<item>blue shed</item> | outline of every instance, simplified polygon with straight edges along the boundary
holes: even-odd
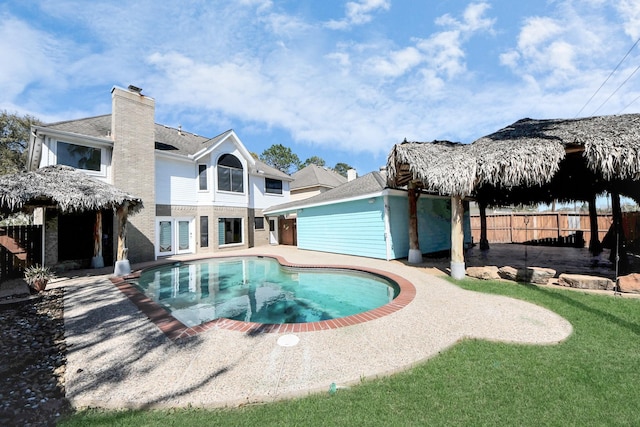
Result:
[[[408,200],[406,191],[387,188],[385,173],[375,171],[311,198],[270,207],[264,210],[265,216],[272,217],[283,215],[289,217],[295,217],[297,221],[297,247],[303,249],[368,257],[388,260],[408,257],[409,250],[409,227]],[[420,249],[425,254],[451,249],[451,201],[449,197],[421,194],[417,201],[418,217],[418,232]],[[463,225],[465,246],[471,244],[471,230],[468,209],[465,209]]]

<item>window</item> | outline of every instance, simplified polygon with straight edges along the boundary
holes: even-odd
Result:
[[[101,149],[93,147],[88,147],[60,141],[57,141],[57,164],[70,166],[79,169],[94,171],[101,171]]]
[[[229,244],[233,244],[242,243],[242,218],[219,218],[218,222],[219,242],[220,246]]]
[[[256,230],[263,230],[264,228],[264,217],[255,217],[254,220],[254,225]]]
[[[198,167],[199,191],[200,190],[204,191],[208,189],[207,184],[207,165],[205,164],[199,164]]]
[[[209,232],[208,217],[206,216],[201,216],[200,219],[200,246],[203,247],[208,247],[209,245]]]
[[[265,191],[266,193],[277,194],[282,194],[282,181],[273,179],[266,178],[265,181]]]
[[[243,170],[241,162],[234,156],[230,154],[225,154],[220,157],[217,164],[218,190],[223,191],[237,192],[241,193],[244,191],[243,186]]]

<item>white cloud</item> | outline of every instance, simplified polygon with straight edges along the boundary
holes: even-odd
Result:
[[[5,102],[12,101],[22,93],[27,86],[36,82],[47,85],[56,85],[55,77],[57,70],[60,65],[57,51],[61,48],[61,44],[58,40],[43,32],[34,29],[25,22],[3,15],[0,19],[0,56],[3,60],[3,64],[0,68],[0,91]]]
[[[436,19],[436,24],[446,27],[450,27],[454,29],[459,30],[463,33],[468,34],[480,31],[491,31],[493,26],[495,23],[495,19],[486,18],[484,15],[491,7],[488,3],[472,3],[465,8],[462,16],[462,20],[457,19],[448,14],[443,15]]]
[[[413,47],[408,47],[403,49],[391,52],[387,58],[379,57],[375,57],[371,58],[365,62],[365,68],[370,71],[379,76],[386,77],[397,77],[402,75],[423,61],[423,57],[420,51]]]
[[[617,3],[617,8],[624,21],[623,25],[626,33],[635,41],[640,37],[640,2],[636,0],[622,0]]]
[[[338,20],[331,20],[325,23],[325,26],[330,29],[341,30],[347,29],[355,25],[362,25],[368,23],[373,19],[372,14],[380,10],[387,11],[390,7],[390,2],[387,0],[360,0],[347,2],[345,6],[345,18]]]

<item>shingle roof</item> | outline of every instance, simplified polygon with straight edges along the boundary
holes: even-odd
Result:
[[[186,156],[192,155],[219,142],[230,134],[233,130],[228,130],[212,138],[205,137],[156,123],[155,126],[155,150]],[[41,126],[46,128],[95,137],[109,138],[111,130],[111,114],[94,117],[58,122]],[[291,180],[290,176],[256,159],[256,169],[264,171],[265,175],[279,178],[285,180]]]
[[[318,195],[305,199],[273,206],[265,209],[265,213],[279,212],[286,210],[294,210],[304,206],[315,205],[322,205],[376,193],[382,191],[387,188],[386,181],[387,180],[385,172],[374,171],[367,174],[352,181],[346,182],[339,186]]]
[[[320,186],[321,187],[334,188],[347,182],[346,178],[332,170],[312,164],[292,174],[292,178],[295,180],[291,185],[291,190]]]
[[[57,130],[95,137],[109,138],[111,130],[111,114],[73,120],[59,122],[43,125],[45,127]]]

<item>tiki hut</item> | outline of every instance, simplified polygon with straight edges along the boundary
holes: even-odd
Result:
[[[410,186],[451,196],[454,201],[468,197],[478,200],[482,221],[485,207],[513,204],[548,203],[554,201],[588,201],[591,216],[592,240],[590,247],[598,251],[595,197],[608,191],[612,196],[612,205],[614,209],[614,227],[617,233],[621,233],[619,195],[628,196],[640,203],[640,113],[575,119],[561,119],[543,120],[523,119],[494,133],[481,138],[468,145],[436,142],[432,143],[404,143],[394,146],[389,156],[387,167],[390,187]],[[484,226],[481,241],[481,248],[486,244],[486,226]]]
[[[126,224],[127,216],[137,212],[143,207],[142,200],[102,181],[96,179],[83,172],[68,166],[56,165],[41,168],[33,171],[16,173],[0,176],[0,214],[8,214],[20,211],[31,211],[35,208],[40,207],[57,209],[63,213],[96,211],[96,221],[94,231],[94,258],[102,256],[101,235],[101,211],[107,209],[116,211],[118,216],[118,260],[126,259]]]

